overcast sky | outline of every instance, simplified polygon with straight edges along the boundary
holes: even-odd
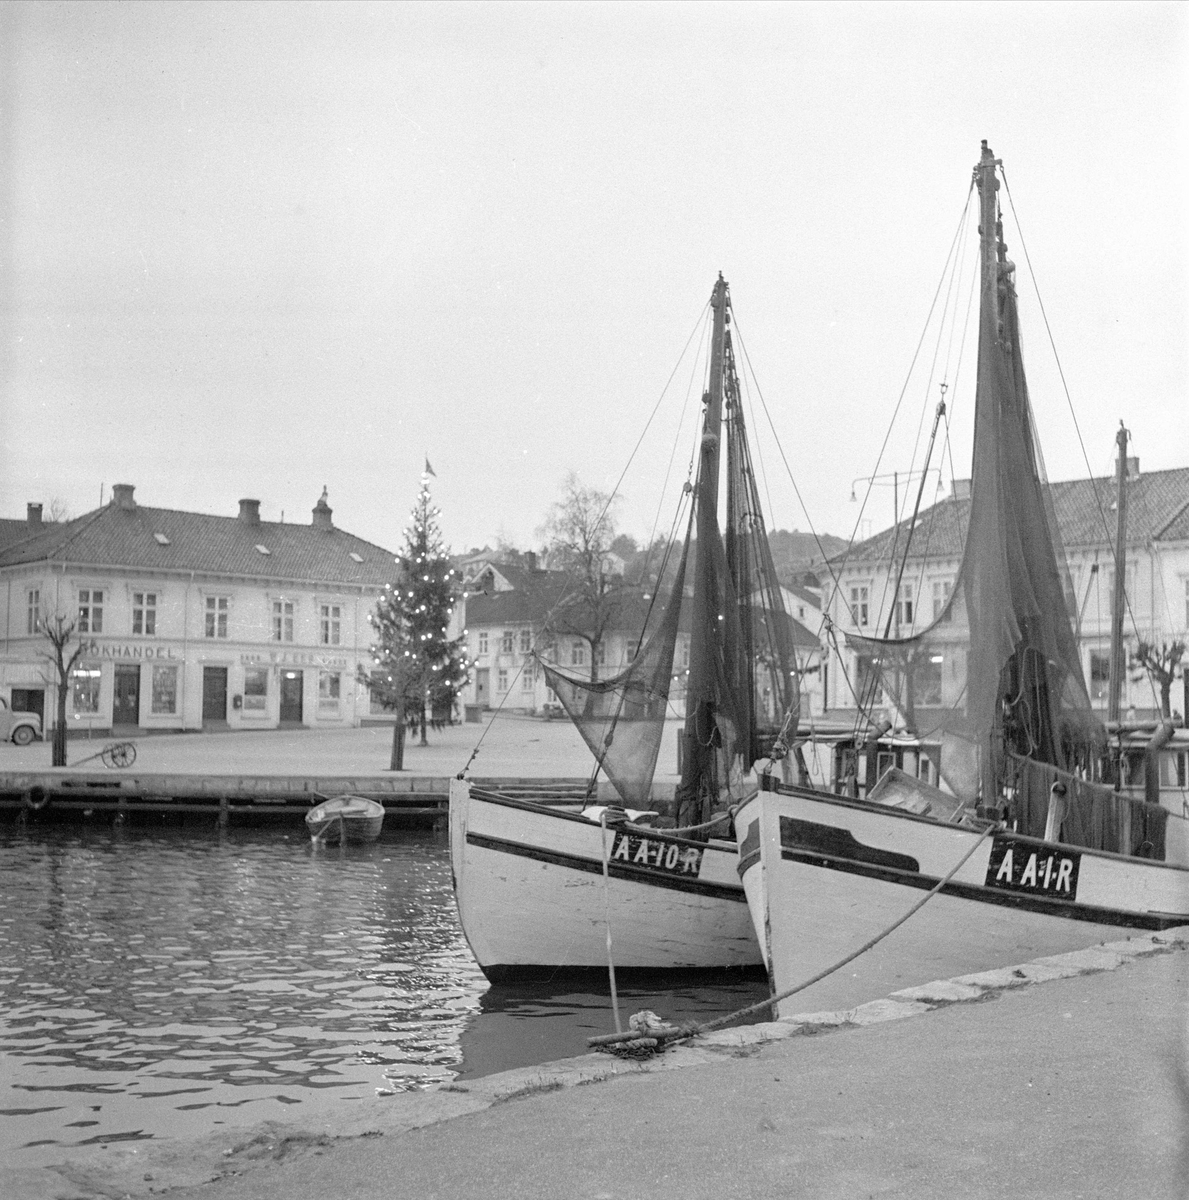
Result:
[[[964,206],[981,137],[1001,156],[1092,471],[1109,472],[1118,420],[1125,419],[1144,470],[1189,465],[1185,210],[1189,9],[1183,4],[344,4],[204,3],[5,4],[0,12],[0,388],[0,516],[23,516],[26,501],[62,501],[78,516],[126,481],[145,505],[233,515],[240,497],[259,498],[263,518],[305,521],[325,484],[338,526],[396,550],[428,455],[444,535],[456,552],[503,538],[528,547],[570,469],[595,488],[614,486],[722,271],[774,430],[758,410],[751,427],[776,526],[850,535],[854,477],[909,469],[920,414],[931,415],[939,376],[904,397],[905,428],[878,454]],[[1088,473],[1029,277],[1020,270],[1024,349],[1049,475],[1058,480]],[[640,538],[650,532],[691,379],[688,357],[625,482],[620,526]],[[956,388],[953,455],[957,475],[968,474],[969,447]],[[891,520],[891,490],[872,498],[876,529]],[[688,411],[676,471],[689,458]]]

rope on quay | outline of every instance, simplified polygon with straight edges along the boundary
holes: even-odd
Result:
[[[688,1023],[678,1026],[666,1025],[649,1012],[634,1014],[629,1020],[630,1031],[587,1038],[588,1045],[616,1053],[658,1053],[665,1048],[726,1026],[743,1018],[770,1008],[824,979],[871,949],[902,925],[943,889],[990,835],[1004,827],[1002,822],[995,822],[988,825],[945,877],[895,921],[860,947],[811,978],[767,999],[705,1023]],[[636,1046],[629,1044],[651,1040],[656,1044],[650,1047]]]

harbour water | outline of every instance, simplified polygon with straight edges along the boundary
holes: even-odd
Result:
[[[537,984],[492,989],[477,968],[456,920],[446,839],[441,833],[390,831],[372,846],[314,848],[302,832],[262,828],[154,830],[105,824],[83,828],[9,826],[0,832],[0,1155],[16,1166],[62,1161],[72,1146],[121,1140],[200,1136],[222,1126],[312,1117],[319,1108],[583,1053],[588,1035],[613,1029],[609,995],[600,985]],[[716,986],[620,987],[625,1012],[648,1007],[673,1020],[711,1018],[763,998],[765,983],[745,980]]]

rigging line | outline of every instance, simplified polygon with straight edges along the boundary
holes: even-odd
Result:
[[[748,369],[742,376],[743,386],[754,423],[758,431],[759,421],[755,420],[756,414],[755,404],[751,397],[750,389],[747,385],[750,372],[750,379],[759,394],[759,384],[750,361],[737,315],[733,314],[735,332]],[[760,470],[764,483],[764,493],[767,500],[767,510],[774,529],[775,527],[774,507],[761,443],[757,440],[757,449],[760,461]]]
[[[822,980],[853,961],[883,940],[907,921],[947,885],[990,835],[1003,829],[1003,822],[993,822],[986,827],[948,874],[899,918],[857,949],[809,979],[758,1003],[697,1026],[680,1037],[666,1041],[669,1045],[688,1040],[693,1037],[720,1028],[742,1017],[752,1015],[774,1007],[778,1003]]]
[[[1001,165],[1001,171],[1013,218],[1040,310],[1069,409],[1087,471],[1092,480],[1094,475],[1073,405],[1071,396],[1041,295],[1024,236],[1005,171]],[[1094,489],[1099,511],[1109,544],[1110,541],[1109,525],[1096,489]]]
[[[964,226],[975,184],[972,178],[960,219],[948,252],[919,338],[877,457],[876,475],[882,462],[901,406],[927,333],[955,246]],[[840,570],[845,570],[849,563],[849,553],[874,485],[869,482],[847,549],[843,552]]]

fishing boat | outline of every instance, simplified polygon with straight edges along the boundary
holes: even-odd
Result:
[[[306,814],[305,820],[312,840],[318,843],[365,843],[374,841],[380,836],[384,815],[384,808],[379,802],[356,795],[342,795],[319,803]]]
[[[543,657],[536,662],[592,753],[595,772],[605,774],[615,801],[574,812],[475,785],[461,776],[450,783],[450,830],[455,890],[462,927],[481,968],[491,981],[607,969],[609,952],[617,971],[760,970],[761,957],[737,869],[738,853],[724,812],[743,795],[744,775],[774,737],[797,686],[790,647],[791,630],[774,572],[747,441],[733,346],[729,289],[720,274],[713,290],[707,376],[695,478],[682,494],[690,500],[685,539],[667,601],[656,610],[631,664],[616,676],[596,681],[571,677]],[[669,696],[690,545],[694,541],[690,658],[675,830],[655,827],[651,792]],[[727,475],[725,530],[718,524],[719,482],[724,425]]]
[[[1021,358],[1014,271],[1004,243],[996,160],[985,142],[974,175],[980,214],[980,309],[971,496],[964,551],[949,601],[930,626],[907,638],[845,636],[873,667],[871,689],[892,714],[866,739],[874,762],[893,725],[902,734],[899,752],[916,760],[926,746],[936,779],[891,766],[862,797],[853,785],[835,794],[765,776],[760,791],[736,812],[739,867],[779,1015],[854,1006],[899,989],[1189,922],[1189,850],[1184,809],[1122,791],[1110,776],[1106,731],[1089,704],[1071,619],[1063,553],[1048,495]],[[928,902],[891,933],[887,929],[931,892]],[[876,944],[832,974],[829,969],[870,942]],[[1158,755],[1166,737],[1150,739]],[[821,981],[781,998],[823,974]]]

